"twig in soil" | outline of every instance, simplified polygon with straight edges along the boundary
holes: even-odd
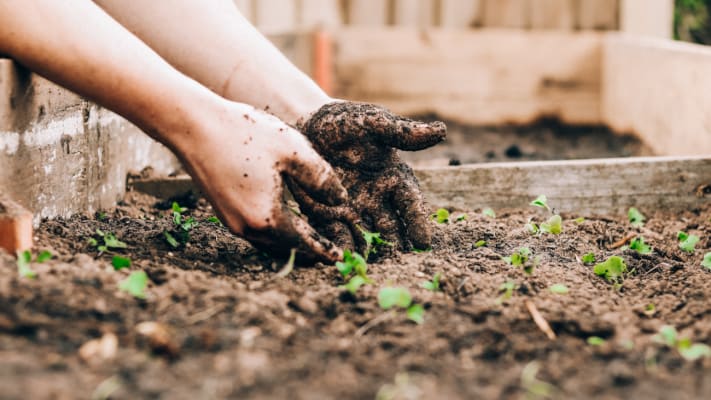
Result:
[[[631,233],[614,243],[610,245],[609,249],[616,249],[621,247],[625,245],[631,240],[637,237],[639,235],[636,233]]]
[[[201,322],[214,316],[224,310],[226,306],[224,304],[205,309],[198,312],[187,318],[186,325],[192,325]]]
[[[291,251],[290,256],[287,263],[286,264],[275,276],[276,279],[280,279],[285,277],[289,275],[292,271],[294,267],[295,261],[296,249],[292,247]]]
[[[551,340],[556,340],[556,335],[548,323],[538,310],[534,303],[530,301],[526,301],[525,304],[535,323],[541,331],[545,333],[547,337]]]
[[[364,336],[370,329],[393,318],[395,314],[394,310],[391,310],[376,317],[371,320],[357,330],[354,335],[357,338]]]

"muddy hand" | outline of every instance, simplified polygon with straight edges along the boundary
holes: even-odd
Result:
[[[347,207],[336,208],[323,206],[309,198],[308,194],[297,191],[296,196],[306,210],[317,215],[331,213],[330,218],[322,218],[326,223],[315,223],[317,229],[343,247],[360,243],[360,234],[354,226],[354,221],[362,223],[365,229],[380,232],[385,239],[393,243],[398,249],[409,250],[411,246],[420,250],[431,246],[432,229],[428,209],[425,205],[417,180],[410,167],[399,158],[398,150],[415,151],[430,147],[442,141],[446,136],[446,127],[442,122],[428,123],[418,122],[395,115],[383,108],[375,105],[349,102],[334,102],[324,106],[298,127],[311,141],[318,152],[332,165],[339,175],[351,198],[351,213]],[[333,223],[334,219],[341,221]]]
[[[347,199],[347,193],[331,166],[319,156],[304,136],[278,119],[245,105],[231,103],[218,113],[202,120],[201,124],[194,130],[193,139],[176,148],[178,154],[213,206],[222,221],[234,232],[243,236],[257,247],[272,254],[288,254],[291,248],[296,248],[302,257],[332,262],[342,259],[342,250],[320,235],[303,219],[299,217],[285,205],[283,178],[295,183],[312,197],[332,206],[344,203]]]

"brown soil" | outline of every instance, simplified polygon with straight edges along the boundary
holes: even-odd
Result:
[[[711,207],[675,215],[653,215],[640,231],[656,251],[645,257],[629,250],[608,250],[610,244],[635,231],[621,218],[592,218],[579,225],[567,218],[561,236],[530,236],[523,227],[529,217],[544,218],[538,209],[524,209],[512,212],[500,211],[497,220],[471,213],[468,220],[436,227],[433,252],[389,255],[369,265],[375,283],[350,296],[337,287],[343,283],[334,266],[300,266],[283,279],[275,277],[282,264],[255,253],[246,243],[206,221],[194,230],[188,246],[176,250],[167,245],[161,233],[171,225],[169,211],[153,207],[153,199],[129,193],[126,202],[100,220],[92,216],[44,222],[37,234],[38,249],[51,249],[56,258],[31,267],[39,274],[35,280],[19,279],[13,258],[0,254],[0,399],[89,398],[101,382],[118,384],[112,399],[156,398],[177,399],[216,398],[367,398],[397,392],[396,398],[517,399],[532,395],[521,382],[522,369],[534,360],[541,366],[537,378],[555,386],[554,398],[625,399],[702,399],[711,397],[711,359],[690,362],[651,339],[663,324],[671,324],[696,342],[711,343],[711,275],[699,265],[703,254],[711,250]],[[129,272],[113,270],[108,255],[97,257],[86,241],[98,228],[115,233],[130,246],[122,253],[133,258],[133,268],[147,271],[151,281],[144,301],[117,290],[117,285]],[[377,308],[377,291],[386,284],[409,287],[416,301],[426,306],[425,324],[410,323],[401,313],[389,314]],[[590,251],[599,258],[620,254],[635,271],[617,291],[577,258]],[[77,353],[81,345],[110,331],[116,334],[120,343],[114,359],[82,361]],[[540,265],[530,277],[499,259],[524,245],[542,258]],[[167,343],[148,343],[135,332],[137,323],[157,320],[169,329]],[[559,337],[550,341],[533,321],[525,303],[532,301]],[[692,255],[677,248],[675,234],[684,229],[703,238]],[[519,285],[509,301],[498,305],[499,286],[510,279]],[[442,273],[442,292],[432,293],[419,286],[436,272]],[[202,221],[212,213],[202,200],[188,213]],[[559,282],[571,288],[568,295],[555,295],[546,288]],[[591,335],[608,340],[599,348],[585,343]],[[653,316],[643,313],[650,302],[657,307]],[[487,240],[487,247],[474,248],[477,240]]]
[[[609,158],[653,155],[652,150],[635,136],[617,134],[602,126],[575,126],[563,125],[554,120],[542,120],[534,124],[523,126],[468,126],[446,121],[448,131],[446,141],[432,148],[414,153],[403,153],[403,159],[417,166],[439,166],[494,162]],[[428,121],[437,120],[437,116],[425,116],[419,118]]]

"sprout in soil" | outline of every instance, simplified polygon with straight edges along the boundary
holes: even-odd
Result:
[[[595,265],[593,270],[596,275],[604,277],[609,282],[614,284],[618,288],[620,288],[624,279],[629,273],[626,263],[620,256],[612,256],[603,262]]]
[[[526,398],[532,399],[551,398],[556,392],[556,387],[546,382],[541,380],[536,377],[540,369],[539,363],[532,361],[525,366],[521,373],[521,387],[526,393]]]
[[[656,308],[655,304],[651,303],[650,303],[646,305],[644,310],[644,314],[650,317],[654,316],[654,315],[656,312]]]
[[[601,346],[605,344],[606,344],[606,340],[600,337],[596,336],[592,336],[587,338],[587,343],[592,346]]]
[[[359,226],[357,227],[361,232],[366,243],[366,248],[364,254],[364,258],[367,260],[371,254],[377,253],[378,248],[385,246],[390,246],[394,245],[390,242],[386,241],[381,238],[381,234],[377,232],[370,232]]]
[[[596,258],[594,254],[595,253],[588,253],[584,255],[583,255],[581,259],[581,261],[585,264],[592,264],[596,262]]]
[[[515,281],[508,281],[500,285],[499,290],[501,294],[496,301],[497,304],[501,304],[507,301],[512,298],[514,292],[518,286]]]
[[[535,269],[538,265],[540,261],[538,256],[531,258],[532,254],[530,249],[526,247],[523,247],[511,254],[511,256],[501,258],[505,261],[505,262],[513,266],[522,268],[526,274],[532,274]]]
[[[484,240],[480,240],[476,242],[474,246],[477,248],[483,247],[487,245],[487,242]]]
[[[677,237],[679,241],[679,247],[686,252],[693,253],[695,249],[696,244],[700,241],[699,237],[695,235],[690,235],[687,233],[679,230]]]
[[[413,304],[411,294],[406,288],[396,287],[385,287],[380,290],[378,296],[379,307],[384,310],[388,310],[395,307],[405,309],[408,319],[418,324],[424,323],[424,307],[419,304]]]
[[[558,235],[562,232],[562,218],[558,215],[552,215],[548,220],[548,221],[540,224],[540,232],[547,233],[551,234]]]
[[[458,216],[455,221],[458,222],[466,221],[468,219],[468,215],[465,213],[463,213]]]
[[[297,249],[293,248],[290,251],[290,256],[286,264],[285,265],[276,275],[277,278],[283,278],[289,275],[293,270],[295,263],[296,254],[296,250]]]
[[[171,231],[164,231],[164,236],[167,242],[171,247],[176,248],[181,244],[186,244],[189,240],[189,232],[200,224],[192,217],[186,217],[183,215],[188,209],[180,206],[177,202],[173,202],[171,207],[172,211],[172,220],[175,228]]]
[[[640,236],[640,237],[635,238],[630,242],[629,249],[637,251],[640,254],[648,254],[652,253],[652,247],[645,243],[644,238]]]
[[[421,285],[423,288],[433,292],[437,292],[440,291],[440,283],[441,273],[437,272],[439,273],[435,273],[431,281],[427,281],[422,283]]]
[[[707,253],[706,253],[703,260],[701,265],[706,268],[710,270],[711,270],[711,252]]]
[[[549,291],[555,294],[559,294],[562,295],[567,294],[569,293],[569,289],[566,285],[562,284],[555,284],[549,287]]]
[[[116,255],[112,257],[112,264],[113,268],[117,271],[126,268],[130,268],[131,266],[131,262],[130,258]]]
[[[436,213],[431,216],[431,219],[435,220],[437,223],[442,224],[446,224],[450,222],[450,212],[446,209],[441,208],[436,211]]]
[[[487,217],[494,219],[496,218],[496,214],[494,210],[491,208],[487,207],[482,210],[482,214]]]
[[[711,347],[705,344],[697,343],[693,343],[689,338],[680,338],[675,327],[669,325],[665,325],[660,328],[659,333],[653,337],[653,340],[658,343],[665,345],[670,348],[676,349],[682,357],[688,361],[694,361],[703,358],[707,358],[711,357]]]
[[[367,275],[367,263],[363,256],[362,256],[356,252],[352,252],[349,250],[344,250],[344,258],[342,262],[337,262],[336,267],[344,279],[348,279],[350,277],[349,281],[340,288],[346,289],[354,295],[362,285],[372,283],[372,280]]]
[[[118,286],[120,290],[126,292],[135,297],[141,299],[146,299],[145,291],[148,283],[148,278],[147,274],[143,271],[134,271],[125,279],[120,282]]]
[[[121,249],[127,248],[127,244],[119,240],[116,235],[111,232],[105,232],[97,228],[96,233],[100,239],[92,238],[90,237],[88,240],[90,246],[95,247],[100,254],[104,253],[110,250]],[[101,240],[104,244],[99,244]]]
[[[531,202],[530,205],[537,207],[547,209],[545,210],[551,211],[551,209],[548,204],[547,201],[547,197],[544,195],[540,195],[540,196]]]
[[[37,274],[31,268],[31,264],[33,261],[33,259],[31,251],[28,250],[24,251],[17,251],[17,267],[18,275],[22,278],[32,279],[36,278]],[[34,262],[39,263],[43,263],[51,259],[53,256],[51,252],[47,250],[43,250],[35,257]]]
[[[646,221],[646,217],[636,208],[635,207],[631,207],[628,212],[628,217],[630,224],[634,227],[639,227],[643,226],[645,221]]]
[[[216,216],[211,216],[206,219],[206,222],[212,223],[221,227],[225,226],[224,225]]]

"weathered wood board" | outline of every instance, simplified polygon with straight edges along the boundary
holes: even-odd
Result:
[[[576,33],[549,31],[526,31],[485,29],[476,31],[459,31],[435,29],[417,33],[411,29],[395,28],[377,30],[350,28],[334,32],[336,95],[346,98],[383,104],[397,112],[410,115],[434,113],[451,120],[468,124],[529,123],[543,116],[556,116],[569,123],[600,123],[600,95],[602,34],[594,32]]]
[[[617,29],[618,25],[619,5],[619,0],[578,0],[577,19],[576,25],[579,29],[590,30],[612,30]]]
[[[439,25],[443,28],[469,28],[481,26],[483,23],[483,0],[440,0]]]
[[[601,214],[619,215],[626,213],[629,207],[634,206],[651,211],[659,209],[676,211],[692,209],[707,203],[711,198],[711,158],[695,157],[681,158],[656,157],[650,158],[606,159],[486,164],[468,165],[455,167],[415,169],[429,204],[435,208],[443,207],[458,210],[471,210],[489,207],[496,209],[527,207],[531,200],[542,194],[548,195],[549,202],[558,212],[571,213],[581,216]],[[195,190],[189,177],[141,179],[132,183],[133,190],[144,192],[162,198],[168,198]]]
[[[492,28],[530,28],[530,18],[531,0],[484,0],[484,26]]]
[[[531,17],[531,29],[552,29],[573,31],[575,24],[575,14],[576,0],[534,0],[530,7]]]
[[[674,0],[620,0],[620,30],[624,32],[639,35],[668,39],[673,38],[674,12]]]

